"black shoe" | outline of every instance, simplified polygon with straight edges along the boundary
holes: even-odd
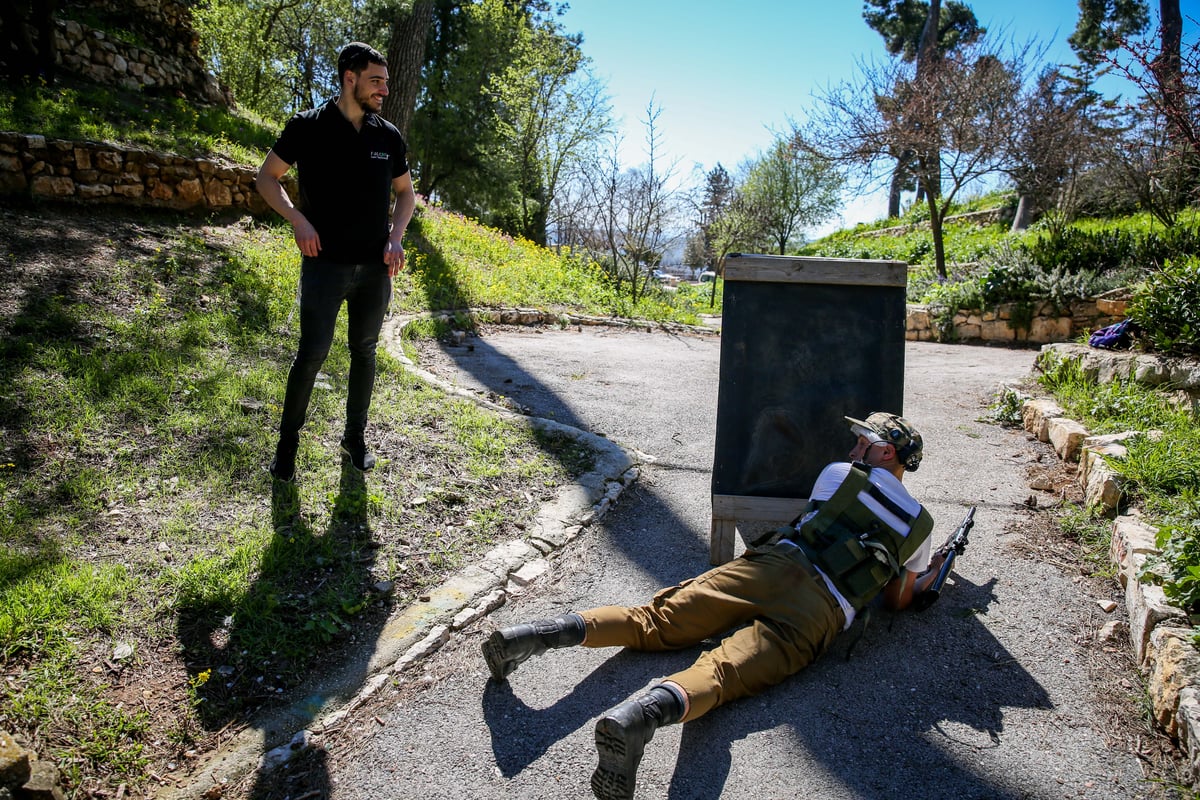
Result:
[[[582,617],[577,614],[569,614],[552,619],[536,621],[496,630],[482,645],[482,651],[492,676],[496,681],[503,681],[524,661],[549,649],[578,645],[584,641],[586,629]]]
[[[645,747],[659,727],[677,722],[682,718],[684,711],[682,699],[672,690],[660,685],[651,688],[647,694],[627,701],[608,711],[596,724],[595,739],[599,762],[591,780],[592,793],[600,800],[633,800],[636,781],[636,775]]]
[[[292,482],[295,474],[295,462],[298,446],[298,442],[286,442],[281,439],[277,445],[275,455],[269,466],[269,472],[275,480],[286,482]]]
[[[343,437],[340,443],[340,447],[343,453],[347,455],[356,469],[363,472],[371,470],[376,465],[376,458],[367,448],[362,435],[348,435]]]

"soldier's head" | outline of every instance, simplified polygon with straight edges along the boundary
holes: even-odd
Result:
[[[851,459],[876,466],[885,466],[897,465],[905,471],[916,471],[923,457],[923,440],[920,434],[905,417],[886,412],[873,412],[864,420],[845,417],[853,433],[859,438],[851,454]]]

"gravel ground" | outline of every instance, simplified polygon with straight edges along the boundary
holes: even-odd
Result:
[[[970,546],[942,600],[923,614],[876,614],[851,654],[847,635],[822,660],[776,688],[655,734],[639,773],[639,798],[746,798],[1158,798],[1172,793],[1147,777],[1147,762],[1134,699],[1141,690],[1121,648],[1101,647],[1095,633],[1110,618],[1095,601],[1112,587],[1072,571],[1070,561],[1038,557],[1048,549],[1029,545],[1031,532],[1047,526],[1029,506],[1028,474],[1041,466],[1045,450],[1021,432],[982,421],[998,383],[1028,377],[1033,351],[910,343],[906,349],[906,409],[926,437],[926,461],[905,482],[937,519],[936,541],[946,537],[971,505],[979,506]],[[604,710],[692,660],[698,651],[649,654],[580,648],[560,649],[523,665],[505,685],[490,683],[478,645],[494,627],[597,605],[641,603],[659,588],[708,568],[709,499],[720,339],[600,328],[566,330],[495,329],[458,347],[426,347],[420,366],[462,386],[510,398],[535,414],[602,434],[653,459],[613,510],[553,558],[550,572],[481,623],[455,636],[403,685],[379,693],[319,749],[261,781],[251,794],[260,798],[583,798],[595,761],[591,727]]]

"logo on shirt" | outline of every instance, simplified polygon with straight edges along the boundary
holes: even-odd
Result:
[[[370,154],[371,159],[376,160],[389,160],[389,153],[382,151],[371,151]]]

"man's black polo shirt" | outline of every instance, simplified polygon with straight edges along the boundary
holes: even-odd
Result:
[[[381,262],[389,230],[390,191],[392,180],[408,172],[405,143],[397,128],[375,113],[366,113],[360,130],[356,130],[337,107],[335,97],[322,106],[296,114],[286,125],[272,150],[283,162],[298,165],[300,193],[298,206],[318,232],[321,245],[320,257],[342,263],[362,263]]]

